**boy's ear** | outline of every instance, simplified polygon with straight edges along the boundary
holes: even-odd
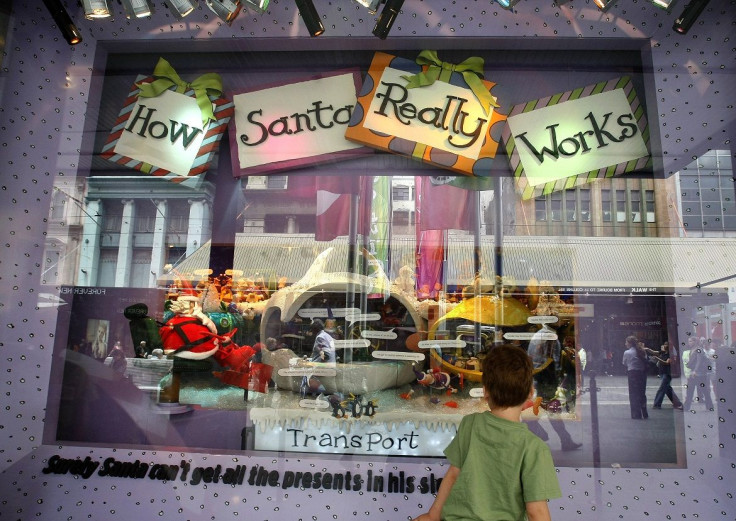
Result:
[[[535,390],[533,384],[532,386],[529,393],[528,400],[529,400],[533,399]]]

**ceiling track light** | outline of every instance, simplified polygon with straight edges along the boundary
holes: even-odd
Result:
[[[616,0],[593,0],[598,9],[603,12],[607,12],[614,4]]]
[[[244,3],[246,7],[252,9],[258,13],[261,14],[265,13],[268,7],[270,0],[244,0],[243,4]]]
[[[325,29],[320,19],[320,17],[314,5],[312,0],[295,0],[296,5],[310,36],[315,37],[324,33]]]
[[[404,0],[386,0],[385,5],[372,31],[373,35],[381,39],[385,39],[388,35],[403,5]]]
[[[651,0],[653,4],[655,6],[665,10],[665,11],[669,13],[675,4],[677,0]]]
[[[507,10],[511,10],[520,0],[496,0],[499,5],[503,8]]]
[[[107,4],[106,0],[82,0],[82,4],[84,12],[86,18],[92,20],[96,19],[107,18],[111,16],[111,13]]]
[[[152,4],[147,0],[121,0],[127,19],[142,18],[152,15],[154,11]]]
[[[72,21],[60,0],[43,0],[46,7],[67,43],[71,45],[75,45],[82,42],[82,36],[78,29]]]
[[[208,7],[211,11],[217,15],[220,19],[229,24],[237,17],[241,10],[242,5],[240,0],[205,0]]]
[[[709,0],[691,0],[686,6],[680,16],[675,21],[672,29],[681,34],[686,34],[705,8],[709,2]]]
[[[374,15],[378,12],[378,8],[382,2],[382,0],[352,0],[356,3],[361,5],[367,9],[370,14]]]
[[[182,19],[193,12],[197,5],[197,0],[166,0],[166,2],[173,15],[178,19]]]

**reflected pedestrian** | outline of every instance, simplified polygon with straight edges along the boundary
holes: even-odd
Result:
[[[661,347],[660,352],[653,357],[657,360],[657,365],[661,379],[661,382],[654,399],[653,408],[657,409],[661,408],[664,397],[667,396],[671,402],[674,409],[683,410],[683,405],[675,393],[671,385],[672,376],[671,373],[671,366],[676,361],[676,357],[671,355],[669,342],[665,341]]]
[[[704,400],[707,410],[713,410],[713,405],[708,384],[708,371],[710,364],[708,358],[701,348],[695,344],[695,338],[690,338],[689,343],[691,347],[689,356],[687,366],[690,371],[689,377],[687,381],[687,385],[684,403],[684,408],[689,411],[692,403],[694,393],[697,388],[698,394],[698,398]]]
[[[631,335],[626,338],[625,345],[626,349],[623,354],[622,363],[626,368],[627,374],[631,419],[648,419],[648,414],[646,404],[646,392],[647,360],[646,353],[643,347],[635,336]]]

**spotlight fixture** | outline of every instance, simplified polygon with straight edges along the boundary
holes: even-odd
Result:
[[[242,6],[240,0],[205,0],[207,5],[211,11],[215,13],[220,19],[229,24],[237,17],[241,10]]]
[[[149,0],[121,0],[127,19],[142,18],[150,15],[155,11],[149,1]]]
[[[516,4],[521,0],[496,0],[499,5],[503,8],[509,10],[511,10],[515,4]]]
[[[380,0],[352,0],[361,5],[367,9],[369,13],[373,15],[377,13],[379,5],[383,2]]]
[[[178,19],[182,19],[191,13],[196,8],[197,4],[197,0],[167,0],[167,4],[169,8],[174,15]]]
[[[91,20],[110,17],[111,13],[108,7],[106,0],[82,0],[82,4],[86,18]]]
[[[81,42],[82,38],[81,34],[70,18],[66,10],[62,5],[60,0],[43,0],[48,10],[67,43],[71,45],[75,45]]]
[[[404,0],[386,0],[385,5],[372,31],[373,35],[381,39],[385,39],[388,35],[403,5]]]
[[[686,34],[707,5],[710,0],[691,0],[685,7],[682,13],[675,21],[672,29],[681,34]]]
[[[267,10],[269,4],[269,0],[244,0],[245,6],[250,8],[257,12],[257,13],[262,14]]]
[[[616,0],[593,0],[596,6],[597,6],[600,11],[605,12],[609,10],[611,6],[612,7]]]
[[[307,29],[311,37],[319,36],[324,33],[325,29],[315,8],[312,0],[295,0],[296,5]]]
[[[652,0],[652,3],[656,6],[663,9],[667,12],[669,13],[675,4],[677,0]]]

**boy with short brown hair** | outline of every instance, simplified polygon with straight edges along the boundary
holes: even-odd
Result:
[[[493,348],[483,360],[483,377],[484,394],[490,411],[465,415],[458,428],[457,435],[444,451],[450,465],[430,510],[414,521],[441,521],[467,520],[492,521],[497,519],[538,521],[551,519],[547,503],[548,499],[560,497],[561,493],[549,448],[520,421],[521,412],[526,401],[533,397],[532,363],[526,352],[518,347],[507,345]]]

